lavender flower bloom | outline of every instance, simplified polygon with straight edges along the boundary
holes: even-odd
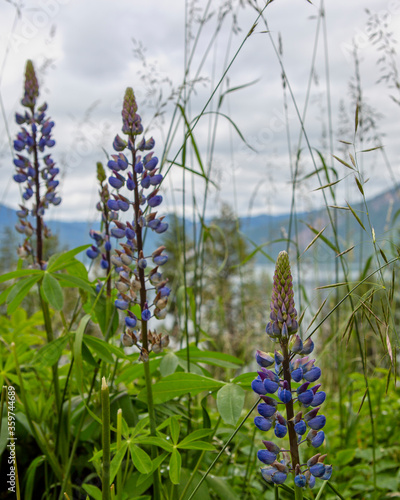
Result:
[[[55,179],[59,171],[49,153],[44,154],[47,148],[51,148],[56,144],[51,134],[55,124],[50,118],[46,116],[47,104],[36,107],[36,102],[39,95],[39,87],[32,61],[28,60],[26,64],[24,91],[24,96],[20,103],[27,108],[24,114],[16,113],[16,121],[21,128],[14,141],[14,150],[17,152],[13,162],[16,169],[16,173],[13,178],[23,189],[23,201],[18,212],[19,221],[16,227],[17,231],[26,236],[24,243],[17,251],[19,258],[25,258],[30,255],[34,258],[36,268],[44,268],[43,255],[43,238],[51,237],[51,232],[44,223],[43,218],[46,210],[52,205],[57,206],[62,202],[56,191],[60,181]],[[36,237],[36,254],[35,256],[29,240],[34,233]],[[29,215],[36,219],[36,228],[28,221]],[[33,199],[30,210],[24,203],[32,198]]]
[[[147,153],[143,158],[141,153],[153,150],[155,143],[153,138],[146,141],[143,137],[139,142],[138,137],[144,132],[136,101],[132,88],[127,88],[124,98],[122,113],[122,133],[127,136],[126,140],[117,135],[113,142],[113,147],[117,154],[112,154],[107,166],[113,171],[108,180],[114,191],[107,201],[108,209],[117,212],[128,212],[133,206],[133,218],[126,222],[115,220],[110,234],[119,239],[121,248],[116,250],[111,259],[119,275],[115,285],[119,293],[115,306],[126,313],[125,322],[126,330],[122,340],[124,345],[137,345],[141,351],[141,359],[146,361],[150,350],[157,353],[169,344],[169,338],[148,330],[147,322],[153,317],[160,319],[165,318],[168,299],[170,291],[159,269],[168,259],[163,247],[159,247],[150,255],[145,255],[143,246],[144,230],[148,229],[159,234],[167,230],[168,224],[152,209],[160,206],[163,200],[158,188],[163,179],[157,168],[158,160],[152,151]],[[134,313],[130,308],[140,305],[140,314]],[[125,197],[120,191],[126,188],[131,198]],[[149,291],[154,299],[150,300]],[[146,194],[151,187],[151,192]]]
[[[307,462],[306,467],[300,465],[298,445],[306,442],[316,448],[322,445],[325,436],[322,430],[326,422],[326,416],[318,414],[321,405],[325,400],[326,396],[325,392],[319,390],[320,384],[309,386],[321,376],[321,369],[314,365],[315,360],[307,358],[315,346],[309,338],[304,343],[297,334],[298,328],[289,258],[287,252],[280,252],[276,264],[271,304],[270,321],[266,328],[267,335],[276,343],[280,344],[280,350],[276,350],[273,356],[260,350],[256,351],[256,360],[260,368],[258,376],[252,383],[253,390],[264,402],[258,405],[259,416],[254,419],[256,427],[266,433],[273,427],[276,438],[282,438],[288,434],[290,447],[290,457],[276,444],[268,442],[267,450],[259,450],[258,459],[269,466],[261,469],[262,476],[269,483],[282,484],[286,479],[289,472],[294,472],[294,480],[296,488],[314,487],[316,477],[327,481],[332,475],[332,466],[322,464],[326,455],[317,454]],[[278,410],[278,405],[284,405],[286,412],[286,420]],[[300,405],[300,411],[294,415],[294,402]],[[277,392],[277,399],[264,395]],[[303,415],[304,409],[310,407],[310,411]],[[291,385],[295,383],[299,384],[295,390]],[[279,454],[283,455],[283,460],[279,462]],[[301,437],[307,433],[305,440]]]

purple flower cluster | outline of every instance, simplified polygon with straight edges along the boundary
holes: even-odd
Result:
[[[278,257],[275,270],[270,319],[265,331],[273,341],[280,344],[281,349],[271,353],[256,350],[256,361],[260,367],[257,378],[252,382],[252,388],[263,401],[258,406],[259,416],[255,417],[254,422],[257,428],[265,432],[273,428],[276,438],[284,438],[289,432],[290,456],[272,441],[262,441],[266,449],[258,450],[258,459],[268,466],[260,471],[267,482],[281,484],[285,481],[289,472],[294,473],[296,487],[313,487],[317,478],[328,480],[332,473],[332,466],[323,464],[326,455],[317,454],[308,461],[305,468],[300,463],[298,446],[304,442],[315,448],[321,446],[325,438],[323,428],[326,422],[326,417],[319,413],[321,404],[326,400],[326,393],[320,390],[321,384],[311,385],[321,377],[321,369],[314,364],[316,359],[308,359],[315,346],[310,338],[303,343],[298,334],[297,312],[294,306],[294,295],[288,255],[282,251]],[[279,405],[286,408],[286,419],[278,409]],[[294,403],[299,404],[299,411],[294,415]],[[282,460],[278,461],[279,454],[282,454]],[[298,384],[297,388],[291,387],[294,383]],[[272,397],[276,393],[276,398]]]
[[[108,199],[107,206],[110,211],[122,215],[133,206],[134,218],[129,221],[115,220],[109,234],[120,241],[120,246],[111,257],[111,263],[115,266],[118,276],[116,283],[118,294],[115,305],[118,309],[126,312],[125,320],[126,330],[122,338],[123,344],[127,346],[135,344],[141,348],[142,358],[147,359],[149,349],[158,352],[169,343],[168,336],[162,336],[147,331],[147,323],[152,316],[162,320],[166,315],[166,308],[170,291],[159,269],[168,259],[163,246],[158,248],[149,255],[145,255],[143,246],[144,232],[146,228],[159,234],[168,230],[168,225],[154,209],[162,203],[163,199],[159,192],[159,186],[164,178],[158,168],[158,159],[151,150],[155,147],[154,138],[137,140],[143,132],[141,118],[137,113],[137,105],[132,88],[128,88],[125,94],[122,113],[123,123],[122,132],[127,136],[126,140],[117,135],[112,143],[116,154],[112,155],[107,165],[111,171],[108,181],[110,186],[115,190]],[[140,316],[131,310],[137,303],[140,307]],[[129,198],[120,193],[123,188],[132,193]],[[153,302],[148,301],[148,293],[151,289],[154,296]],[[136,328],[141,327],[140,333]]]
[[[42,219],[47,208],[52,205],[56,206],[61,203],[61,198],[57,194],[57,189],[59,182],[56,178],[59,172],[50,154],[45,151],[56,144],[51,134],[55,123],[46,115],[47,106],[46,102],[36,109],[36,101],[39,94],[39,87],[32,62],[28,60],[26,66],[24,92],[24,96],[21,102],[27,109],[24,114],[16,113],[16,123],[22,127],[13,144],[16,155],[13,161],[16,169],[14,180],[23,187],[23,203],[17,213],[19,221],[16,227],[17,231],[26,236],[24,243],[18,250],[19,256],[23,258],[33,253],[29,241],[30,237],[35,233],[37,238],[41,243],[42,236],[46,237],[50,236],[50,231],[44,224]],[[36,229],[28,219],[29,215],[36,217]],[[41,246],[37,250],[37,260],[41,266]],[[33,200],[31,209],[27,208],[25,204],[29,199]]]

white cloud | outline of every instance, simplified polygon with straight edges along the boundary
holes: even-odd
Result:
[[[184,70],[184,1],[87,0],[83,2],[68,0],[34,0],[24,7],[13,29],[15,10],[7,1],[0,4],[0,64],[5,60],[1,83],[1,91],[11,135],[18,130],[11,117],[19,107],[25,60],[32,57],[38,69],[48,57],[53,63],[41,76],[43,98],[48,101],[50,114],[58,122],[53,132],[58,143],[53,155],[65,169],[62,191],[63,203],[53,211],[54,216],[63,219],[85,219],[94,217],[96,189],[95,170],[96,161],[105,159],[103,147],[111,154],[111,142],[121,125],[120,108],[126,86],[134,86],[145,126],[155,110],[149,107],[162,80],[163,98],[172,91],[167,79],[177,88],[181,84]],[[214,147],[214,164],[211,177],[219,184],[220,192],[211,187],[209,214],[216,211],[221,200],[237,205],[238,211],[246,213],[250,204],[254,213],[283,213],[290,207],[290,165],[284,116],[281,71],[263,23],[259,21],[254,33],[246,42],[229,72],[222,90],[257,80],[251,87],[226,94],[221,111],[229,115],[258,154],[246,149],[232,125],[223,117],[219,118]],[[333,123],[336,131],[339,100],[344,99],[349,105],[348,82],[354,71],[348,48],[355,36],[359,42],[363,91],[367,101],[385,115],[380,126],[386,134],[384,141],[396,175],[400,175],[396,162],[399,154],[397,108],[388,96],[389,92],[384,85],[377,86],[376,49],[365,39],[368,34],[366,8],[388,15],[389,27],[396,31],[400,24],[400,0],[356,0],[326,2]],[[317,8],[304,1],[279,0],[266,9],[270,30],[276,43],[280,32],[283,42],[283,61],[299,110],[303,112],[317,23]],[[237,10],[238,23],[243,31],[231,37],[231,17],[227,16],[199,74],[203,81],[195,86],[188,112],[191,119],[200,112],[223,71],[256,18],[256,13],[248,7]],[[326,90],[324,48],[321,27],[317,47],[316,68],[305,125],[311,145],[320,149],[322,140],[321,115],[326,124]],[[364,161],[364,168],[373,180],[366,184],[367,195],[371,196],[391,186],[390,177],[378,154],[372,152]],[[194,130],[206,169],[208,165],[213,122],[207,114]],[[203,27],[188,79],[193,79],[217,24],[216,15]],[[173,166],[170,183],[164,183],[166,206],[173,207],[173,197],[181,204],[182,169]],[[312,192],[319,185],[315,176],[301,190],[298,203],[299,211],[323,203],[320,192]],[[174,100],[166,102],[164,124],[152,129],[159,157],[174,109]],[[12,175],[12,162],[3,124],[1,124],[0,165],[3,180]],[[291,147],[293,152],[297,146],[300,131],[299,122],[290,98],[287,92]],[[0,194],[0,199],[9,206],[17,207],[18,199],[16,189],[5,183]],[[133,55],[133,37],[146,48],[146,69]],[[304,174],[312,171],[313,167],[303,139],[302,166]],[[199,204],[204,194],[204,181],[195,175],[193,186]],[[181,145],[183,132],[179,129],[167,158],[173,159]],[[353,179],[338,184],[338,196],[344,199]],[[192,182],[187,174],[187,209],[191,201]],[[348,173],[345,168],[335,163],[341,177]],[[192,155],[188,160],[191,167],[200,169]],[[220,91],[208,110],[215,110]],[[157,81],[149,84],[152,76]],[[148,70],[147,79],[142,78]]]

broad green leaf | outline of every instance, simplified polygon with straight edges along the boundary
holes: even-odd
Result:
[[[88,282],[89,281],[88,276],[88,272],[84,264],[78,260],[74,258],[68,266],[67,269],[68,274],[76,277]]]
[[[185,445],[197,440],[201,439],[213,433],[213,429],[199,429],[195,431],[194,431],[184,438],[179,444],[179,446]]]
[[[230,383],[220,389],[217,394],[217,405],[220,416],[225,423],[232,425],[236,425],[244,405],[245,395],[244,389],[238,385]]]
[[[169,465],[169,476],[171,480],[172,483],[176,485],[180,483],[181,467],[182,458],[178,450],[177,449],[173,449],[172,451],[170,460]]]
[[[104,336],[110,327],[110,322],[112,319],[112,324],[110,333],[110,337],[112,337],[116,331],[119,325],[119,320],[118,313],[113,303],[107,303],[107,299],[104,295],[95,297],[92,293],[92,304],[90,308],[90,312],[92,313],[92,319],[99,324],[101,330]],[[107,312],[107,305],[109,309]],[[93,306],[94,308],[94,315],[93,312]]]
[[[116,384],[125,383],[123,384],[133,383],[136,379],[144,377],[144,368],[142,362],[136,362],[138,356],[136,353],[136,359],[129,357],[132,363],[125,368],[123,370],[119,376],[116,380]],[[160,365],[161,358],[150,358],[149,365],[150,373],[154,373]]]
[[[178,442],[180,433],[180,425],[178,421],[178,418],[174,416],[175,417],[172,417],[170,422],[171,436],[172,441],[174,444],[175,446]]]
[[[174,449],[171,443],[165,439],[160,437],[154,437],[151,436],[147,437],[142,437],[135,439],[136,442],[146,444],[155,445],[165,450],[166,451],[170,452]]]
[[[149,474],[141,474],[137,482],[138,486],[144,482],[145,482],[148,477],[156,470],[157,470],[168,455],[168,452],[161,453],[163,454],[157,456],[152,462],[152,468]]]
[[[352,462],[355,457],[355,454],[356,450],[354,449],[344,449],[344,450],[337,451],[336,456],[332,457],[331,462],[332,460],[332,464],[339,466],[344,466]]]
[[[251,390],[251,383],[257,375],[257,373],[255,372],[247,372],[249,373],[244,373],[236,377],[232,380],[231,381],[236,384]]]
[[[93,336],[85,334],[83,338],[83,342],[89,347],[103,360],[108,363],[113,363],[114,359],[111,354],[113,354],[120,358],[129,359],[125,354],[123,350],[111,344],[109,344],[103,340]]]
[[[33,269],[22,269],[24,270],[19,270],[10,272],[0,276],[0,283],[16,278],[24,276],[39,275],[43,275],[45,271]]]
[[[34,364],[38,363],[44,366],[52,366],[57,363],[62,354],[64,349],[72,335],[73,334],[69,334],[60,337],[43,346],[36,354],[32,362]]]
[[[49,273],[45,272],[42,284],[42,290],[47,302],[56,310],[60,311],[63,307],[64,302],[64,298],[62,289],[56,278]]]
[[[54,272],[63,269],[65,265],[75,258],[74,256],[90,247],[89,243],[88,245],[84,245],[70,250],[66,252],[54,254],[49,260],[47,268],[47,271]]]
[[[190,393],[192,396],[204,391],[212,391],[221,387],[224,383],[217,380],[191,373],[176,373],[164,378],[153,385],[153,399],[155,404],[160,404],[185,394]],[[142,401],[147,401],[146,390],[145,388],[138,394],[138,399]]]
[[[243,361],[236,357],[231,355],[220,352],[203,350],[199,349],[196,345],[191,345],[189,349],[189,355],[191,360],[198,363],[200,362],[212,365],[219,366],[227,368],[238,368],[238,366],[242,365]],[[187,349],[182,349],[175,354],[182,359],[186,359],[187,355]]]
[[[13,286],[10,286],[4,290],[0,295],[0,305],[7,301],[8,296],[13,288]]]
[[[83,393],[83,373],[82,350],[82,345],[83,335],[89,321],[91,319],[90,315],[85,315],[81,320],[75,335],[74,348],[75,370],[79,393]]]
[[[37,275],[29,277],[23,279],[14,285],[11,292],[8,294],[7,301],[7,313],[11,314],[15,311],[34,285],[41,279],[41,275]]]
[[[147,474],[152,472],[152,461],[149,455],[142,449],[134,443],[130,443],[129,448],[133,464],[136,468],[141,474]]]
[[[125,441],[121,444],[121,448],[117,451],[112,460],[110,466],[110,485],[113,482],[116,475],[121,466],[121,464],[123,460],[128,447],[128,443]]]
[[[184,444],[185,445],[179,444],[177,447],[180,449],[205,450],[203,451],[213,451],[216,449],[215,448],[211,443],[203,441],[193,441],[195,442]]]
[[[86,281],[76,276],[74,276],[66,274],[59,274],[58,273],[57,278],[62,286],[69,287],[77,287],[82,289],[86,291],[91,294],[94,294],[94,290],[92,286]]]
[[[83,489],[95,500],[102,500],[102,494],[101,490],[97,487],[93,485],[87,484],[82,484]]]
[[[160,363],[160,372],[163,378],[174,373],[179,363],[179,360],[175,353],[171,352],[168,352],[162,359]]]

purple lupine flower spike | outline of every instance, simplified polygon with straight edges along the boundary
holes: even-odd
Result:
[[[146,140],[137,138],[144,132],[134,93],[132,88],[127,88],[124,96],[122,112],[122,132],[126,138],[116,135],[113,142],[113,148],[118,154],[112,154],[107,166],[113,171],[107,180],[113,190],[107,202],[108,210],[129,214],[133,207],[133,217],[129,217],[125,223],[115,219],[110,232],[111,236],[117,238],[120,246],[111,257],[111,262],[115,267],[119,275],[115,285],[119,293],[115,304],[117,308],[126,312],[125,323],[126,329],[122,339],[123,345],[136,345],[141,351],[140,359],[144,361],[148,360],[149,350],[158,353],[168,345],[169,339],[167,335],[156,334],[148,329],[148,322],[154,318],[163,319],[166,315],[168,299],[170,291],[158,268],[169,261],[163,247],[159,247],[151,255],[146,254],[143,247],[144,230],[148,229],[159,234],[167,230],[168,224],[152,210],[160,205],[164,199],[158,192],[163,177],[158,171],[158,160],[152,150],[155,145],[154,139]],[[132,309],[135,305],[140,307],[140,314],[134,314]],[[152,303],[147,295],[150,288],[151,290]],[[141,157],[141,151],[146,151],[145,156]]]
[[[16,113],[16,121],[21,128],[14,141],[14,150],[17,152],[13,162],[16,168],[16,173],[13,178],[20,185],[23,190],[22,194],[23,202],[18,212],[19,222],[16,227],[17,231],[25,235],[26,239],[17,251],[19,258],[33,257],[36,267],[44,269],[45,265],[43,258],[43,238],[51,237],[51,232],[45,224],[43,219],[45,212],[51,205],[56,206],[61,203],[61,199],[56,193],[59,182],[56,177],[59,172],[50,154],[42,154],[46,149],[54,146],[55,142],[51,134],[55,123],[46,115],[47,103],[37,107],[37,99],[39,95],[39,86],[32,61],[28,60],[26,64],[24,88],[24,96],[21,101],[22,105],[28,109],[22,114]],[[36,238],[36,256],[28,240],[34,233]],[[35,227],[26,219],[30,216],[35,220]],[[30,209],[24,204],[32,199]]]
[[[322,430],[326,422],[326,416],[319,414],[320,406],[325,400],[326,396],[325,392],[319,390],[320,384],[310,386],[321,377],[321,369],[314,364],[316,360],[306,357],[314,350],[314,344],[310,338],[303,342],[298,332],[297,312],[295,308],[293,285],[288,254],[282,251],[278,257],[275,270],[271,304],[270,321],[266,328],[267,335],[281,347],[272,355],[257,349],[256,362],[261,367],[257,377],[252,383],[253,391],[264,401],[258,405],[258,415],[254,420],[256,427],[263,432],[269,432],[273,427],[276,438],[285,437],[288,433],[290,448],[290,458],[286,458],[286,453],[275,443],[263,441],[267,449],[257,451],[258,459],[268,466],[261,469],[262,476],[269,483],[282,484],[287,478],[289,472],[293,472],[295,488],[314,487],[316,477],[327,481],[332,475],[332,466],[323,464],[325,455],[317,454],[304,465],[300,465],[298,445],[307,441],[312,447],[317,448],[322,445],[325,436]],[[286,419],[279,410],[282,404],[286,411]],[[295,415],[294,404],[300,405],[300,411]],[[284,458],[280,462],[280,453]]]

